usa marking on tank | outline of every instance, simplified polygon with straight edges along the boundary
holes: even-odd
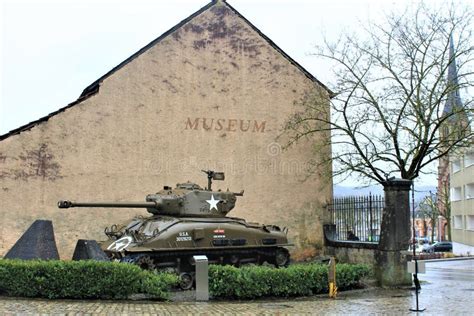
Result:
[[[187,231],[183,231],[185,232],[179,232],[177,237],[176,240],[177,241],[191,241],[192,239],[192,238]]]

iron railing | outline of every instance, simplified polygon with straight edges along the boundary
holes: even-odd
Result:
[[[328,204],[332,222],[336,227],[336,232],[335,239],[344,241],[348,240],[366,242],[378,242],[380,235],[380,229],[384,204],[384,198],[381,196],[375,196],[370,194],[367,196],[359,196],[337,197],[333,199],[332,204]]]

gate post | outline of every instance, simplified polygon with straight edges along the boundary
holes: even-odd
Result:
[[[410,220],[410,214],[409,191],[413,181],[404,179],[391,179],[384,182],[385,202],[385,207],[383,211],[379,247],[375,254],[376,265],[375,269],[375,273],[378,283],[382,286],[389,286],[412,285],[411,275],[407,270],[407,263],[410,259],[408,252],[411,237]]]

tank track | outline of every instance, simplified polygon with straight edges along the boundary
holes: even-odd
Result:
[[[195,271],[193,259],[193,255],[207,255],[210,264],[227,264],[235,266],[239,266],[242,264],[252,263],[260,265],[266,262],[275,265],[276,268],[289,266],[290,257],[288,250],[282,247],[273,247],[270,248],[232,249],[221,249],[201,251],[184,251],[152,252],[130,253],[120,259],[120,262],[135,264],[144,269],[149,270],[159,270],[177,273],[180,278],[180,282],[179,287],[183,290],[189,290],[194,286],[195,280]]]
[[[282,247],[274,247],[270,248],[232,249],[221,249],[201,251],[181,251],[177,250],[165,252],[152,252],[130,253],[119,260],[122,262],[132,263],[137,265],[144,269],[151,270],[167,270],[174,269],[177,273],[190,272],[194,271],[193,255],[207,255],[210,264],[227,264],[237,266],[248,263],[261,264],[267,262],[278,267],[286,267],[289,263],[289,255],[288,250]]]

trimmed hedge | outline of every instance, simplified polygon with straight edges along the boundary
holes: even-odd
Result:
[[[157,274],[143,270],[134,265],[109,262],[102,262],[90,260],[82,261],[66,261],[52,260],[48,261],[34,260],[29,261],[1,259],[0,264],[0,294],[12,296],[58,298],[126,298],[130,295],[142,293],[157,299],[167,299],[169,295],[169,288],[177,284],[178,280],[176,275],[163,273]]]
[[[305,296],[315,294],[328,292],[328,266],[321,264],[314,264],[300,265],[296,264],[282,269],[278,269],[262,266],[246,266],[239,268],[231,266],[210,266],[209,275],[209,285],[210,295],[215,298],[226,298],[249,299],[268,296],[280,297],[299,296]],[[358,286],[361,278],[370,275],[370,268],[366,265],[360,265],[338,264],[336,267],[336,284],[339,290],[347,290]]]
[[[35,260],[31,261],[0,259],[0,294],[12,296],[29,297],[62,298],[102,298],[113,299],[126,298],[133,294],[145,294],[155,299],[168,299],[170,288],[177,285],[178,278],[175,274],[162,273],[156,274],[152,272],[145,271],[134,265],[110,262],[102,262],[90,260],[82,261],[61,261],[53,260],[47,261]],[[209,285],[210,295],[215,298],[226,298],[251,299],[268,296],[281,297],[302,296],[328,292],[328,265],[314,264],[300,265],[296,264],[286,268],[277,269],[264,266],[246,266],[239,268],[231,266],[221,266],[211,265],[209,271]],[[366,265],[360,265],[338,264],[336,268],[337,287],[341,290],[357,287],[362,277],[369,275],[371,269]]]

